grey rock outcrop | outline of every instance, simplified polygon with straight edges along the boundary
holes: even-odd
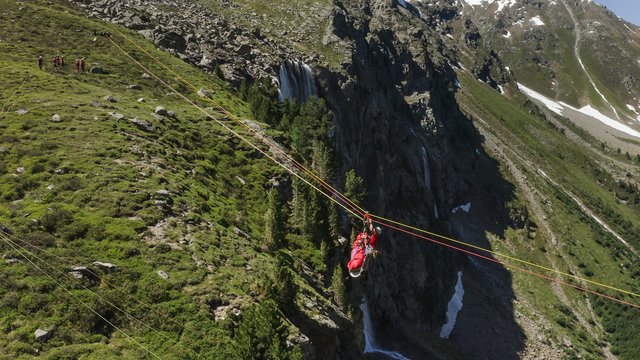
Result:
[[[37,329],[36,331],[35,329],[34,335],[36,340],[41,342],[45,342],[50,339],[51,335],[52,335],[51,331],[49,331],[41,329]]]
[[[154,109],[154,113],[160,115],[164,116],[168,116],[169,114],[167,110],[163,107],[162,106],[158,106]]]
[[[121,120],[125,118],[126,117],[122,114],[115,112],[109,112],[108,115],[118,120]]]
[[[117,269],[117,265],[112,263],[96,261],[92,263],[94,265],[105,270],[109,270],[110,271],[115,270]]]

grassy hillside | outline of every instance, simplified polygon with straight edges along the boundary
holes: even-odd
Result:
[[[518,185],[519,200],[525,204],[525,212],[532,222],[531,226],[506,232],[505,238],[494,237],[493,246],[498,250],[562,271],[639,293],[640,287],[636,279],[640,273],[640,262],[637,256],[593,219],[571,196],[577,197],[591,212],[608,224],[636,249],[640,247],[639,229],[640,205],[636,191],[626,194],[633,200],[621,202],[622,192],[617,181],[603,164],[603,153],[596,152],[568,138],[566,132],[571,130],[559,127],[519,94],[508,97],[499,94],[487,86],[474,80],[468,73],[460,72],[460,77],[463,87],[458,96],[464,110],[473,117],[486,138],[486,149],[502,162],[505,177]],[[619,305],[604,299],[591,297],[570,289],[559,290],[544,281],[533,279],[526,274],[514,273],[519,311],[531,319],[546,318],[549,325],[539,319],[537,325],[554,348],[561,349],[566,357],[601,358],[607,341],[611,344],[611,353],[619,355],[622,360],[637,358],[640,347],[633,334],[639,309]],[[623,295],[589,285],[594,289],[638,304],[637,297]],[[627,167],[638,167],[631,161],[627,161]]]
[[[12,234],[13,246],[0,240],[0,358],[26,358],[38,355],[48,358],[153,358],[152,352],[162,358],[241,358],[253,340],[259,343],[252,356],[273,352],[277,358],[297,354],[297,348],[285,346],[286,335],[296,332],[269,299],[276,273],[276,258],[267,252],[262,237],[270,180],[283,172],[253,149],[240,142],[141,70],[103,37],[94,37],[93,30],[112,31],[107,24],[88,19],[60,2],[37,1],[25,3],[1,0],[0,22],[11,25],[0,30],[0,79],[3,110],[0,116],[0,229]],[[152,47],[140,37],[129,32],[135,42],[197,86],[212,90],[215,100],[238,116],[251,118],[251,108],[222,82]],[[116,34],[113,39],[182,92],[189,93],[187,87]],[[101,66],[107,74],[76,73],[74,59],[86,56],[87,68]],[[304,261],[321,255],[319,248],[304,241],[296,247],[305,254]],[[312,298],[317,291],[292,272],[286,272]],[[65,55],[66,66],[55,71],[50,60],[56,54]],[[51,331],[51,339],[37,342],[33,333],[38,328]],[[296,256],[277,268],[300,268],[302,260]],[[20,251],[54,278],[60,286],[20,255]],[[79,279],[69,272],[76,266],[86,266]],[[96,261],[116,264],[116,270],[92,264]],[[36,56],[45,57],[45,69],[37,69]],[[161,116],[153,112],[160,105],[170,113]],[[190,93],[190,97],[207,107],[205,101]],[[58,113],[60,122],[50,120]]]

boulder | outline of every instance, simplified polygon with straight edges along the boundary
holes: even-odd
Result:
[[[160,34],[156,34],[156,41],[155,39],[156,44],[162,47],[169,49],[173,49],[179,53],[183,53],[186,49],[187,45],[185,38],[176,32],[171,31],[169,32]]]
[[[241,45],[235,48],[235,51],[238,55],[243,56],[250,54],[251,50],[251,46],[247,44],[241,44]]]
[[[119,100],[109,95],[107,96],[103,97],[104,101],[107,101],[113,103],[119,102],[117,101]]]
[[[101,107],[103,106],[102,103],[101,103],[97,101],[93,100],[91,101],[90,101],[89,105],[95,107]]]
[[[162,115],[166,116],[169,115],[167,111],[164,107],[160,106],[157,106],[154,111],[156,113],[154,114]]]
[[[107,74],[106,70],[100,66],[94,66],[90,68],[89,73],[94,74]]]
[[[153,132],[156,130],[155,129],[152,125],[152,124],[146,121],[139,119],[137,117],[129,120],[132,123],[138,128],[145,131],[149,132]]]
[[[200,88],[197,93],[198,96],[202,97],[211,98],[213,97],[213,93],[209,90],[205,88]]]
[[[142,98],[138,98],[137,101],[138,102],[140,103],[145,102],[145,99],[141,97]]]
[[[133,84],[128,86],[128,89],[133,90],[142,90],[142,87],[140,85],[136,84]]]
[[[121,120],[125,118],[126,117],[122,114],[114,112],[109,112],[108,115],[117,119],[117,120]]]
[[[38,341],[46,342],[51,336],[51,331],[49,331],[38,328],[34,333],[35,339]]]
[[[29,113],[29,111],[23,108],[16,110],[17,115],[18,114],[21,115],[25,115]]]
[[[161,278],[166,280],[167,278],[168,280],[169,276],[166,272],[162,270],[158,270],[157,273]]]
[[[17,169],[16,167],[16,172],[20,174],[24,173],[25,172],[25,168],[23,167],[18,167]]]
[[[102,262],[96,261],[92,264],[98,267],[102,268],[106,270],[113,270],[117,269],[117,265],[116,265],[112,263]]]
[[[61,122],[62,120],[61,121],[61,116],[58,114],[54,114],[51,118],[50,120],[55,123]]]
[[[151,79],[152,77],[152,76],[146,73],[143,73],[141,77],[144,79]]]

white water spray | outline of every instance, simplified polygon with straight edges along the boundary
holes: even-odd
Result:
[[[385,350],[381,348],[376,344],[375,337],[375,333],[369,310],[367,301],[366,296],[362,302],[360,307],[363,314],[364,331],[365,341],[365,346],[364,353],[375,353],[382,354],[396,360],[410,360],[401,354],[397,352]]]
[[[281,64],[279,74],[279,97],[281,101],[288,100],[295,100],[302,103],[312,96],[317,96],[317,89],[314,76],[311,68],[305,63],[297,61],[286,60]]]

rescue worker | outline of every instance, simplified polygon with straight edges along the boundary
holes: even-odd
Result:
[[[351,256],[347,266],[352,277],[358,277],[364,269],[367,253],[367,249],[374,256],[380,253],[376,250],[377,240],[379,233],[379,229],[373,226],[370,215],[367,213],[364,217],[364,223],[365,227],[363,231],[357,235],[352,247]]]
[[[37,65],[38,65],[40,70],[42,70],[44,65],[44,60],[41,54],[37,59]]]

